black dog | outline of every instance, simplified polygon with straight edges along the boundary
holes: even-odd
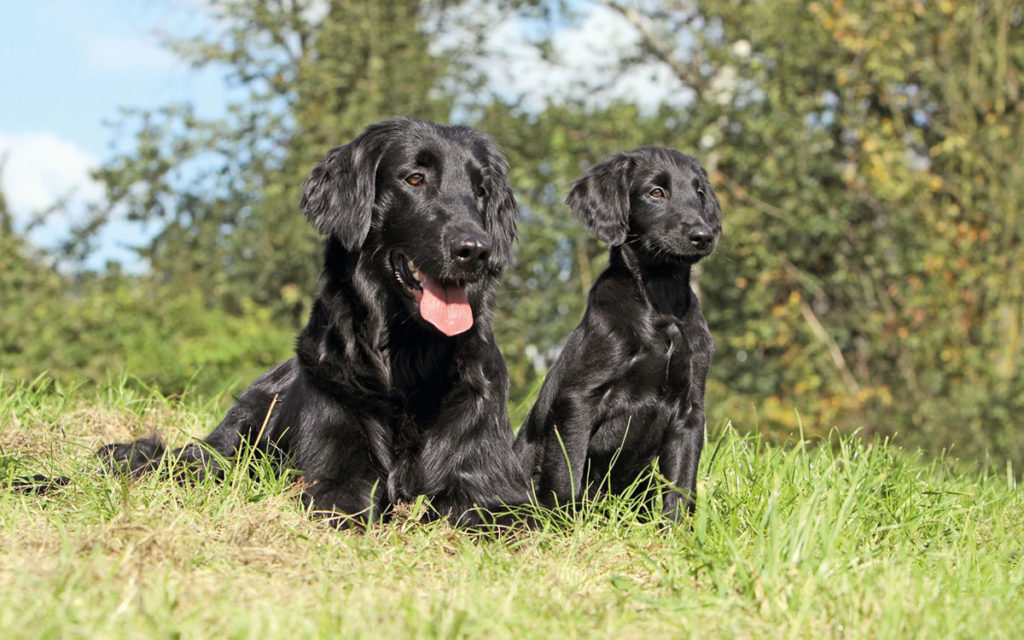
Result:
[[[704,389],[714,342],[689,283],[692,265],[712,252],[722,228],[721,210],[704,170],[695,159],[668,148],[646,147],[610,155],[591,168],[572,188],[566,202],[590,231],[610,245],[610,263],[589,292],[587,310],[544,382],[541,392],[514,444],[517,457],[532,478],[537,498],[546,506],[571,504],[582,497],[585,487],[591,497],[602,490],[623,493],[657,457],[661,473],[674,487],[663,495],[663,513],[677,520],[694,511],[697,467],[704,439]]]
[[[506,161],[492,142],[474,129],[400,117],[370,126],[351,143],[331,150],[307,179],[301,205],[308,220],[325,236],[323,288],[297,341],[296,356],[262,375],[245,391],[206,440],[168,453],[155,438],[105,446],[100,452],[117,469],[134,474],[155,468],[163,457],[177,458],[200,473],[222,473],[211,450],[230,458],[244,442],[286,458],[304,474],[305,498],[315,511],[330,515],[337,524],[379,520],[397,502],[427,496],[437,514],[466,525],[482,521],[487,511],[528,501],[528,484],[512,453],[512,432],[505,409],[509,376],[489,325],[495,285],[512,258],[517,206],[507,181]]]

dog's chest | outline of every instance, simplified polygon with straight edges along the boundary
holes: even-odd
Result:
[[[650,371],[649,375],[660,380],[659,390],[662,395],[684,388],[688,384],[690,369],[690,348],[680,323],[673,317],[666,319],[657,319],[654,323],[654,338],[642,352],[650,362]]]
[[[660,355],[664,365],[664,379],[663,386],[665,393],[670,394],[674,391],[684,392],[689,385],[691,369],[690,347],[679,323],[674,318],[666,323],[659,333],[660,345],[663,350]]]
[[[656,406],[663,410],[674,411],[678,409],[677,404],[686,400],[690,381],[690,348],[678,322],[669,320],[653,323],[650,334],[633,348],[623,369],[612,386],[614,398],[607,398],[615,405]]]
[[[689,413],[691,372],[690,351],[686,338],[677,323],[665,323],[658,326],[636,349],[609,387],[602,400],[589,446],[590,455],[606,455],[624,446],[639,459],[646,459],[654,455],[667,430]]]

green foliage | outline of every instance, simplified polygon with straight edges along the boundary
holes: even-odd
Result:
[[[0,371],[15,379],[32,379],[43,373],[66,384],[104,384],[113,377],[129,374],[139,383],[174,393],[188,392],[217,396],[227,391],[238,393],[265,369],[288,357],[294,337],[292,329],[274,323],[270,310],[244,300],[241,314],[231,314],[221,309],[207,307],[199,291],[189,294],[171,293],[145,278],[133,278],[112,274],[99,278],[90,278],[73,285],[54,272],[38,268],[26,269],[24,264],[4,264],[0,286],[0,296],[19,301],[19,305],[7,305],[0,313],[0,329],[4,338],[0,361]]]
[[[133,480],[96,473],[95,461],[81,453],[98,445],[97,421],[109,425],[106,438],[125,438],[144,428],[178,440],[203,434],[216,413],[211,407],[117,387],[95,394],[6,384],[0,395],[0,485],[21,473],[48,470],[19,452],[43,452],[52,469],[73,479],[68,488],[38,497],[0,491],[0,621],[8,637],[136,637],[143,636],[454,637],[529,638],[613,636],[1014,638],[1024,622],[1019,595],[1024,583],[1019,543],[1024,532],[1024,495],[1004,473],[982,472],[941,458],[927,463],[887,441],[869,445],[852,436],[774,446],[759,436],[743,436],[730,426],[711,429],[699,472],[698,509],[691,527],[640,517],[635,503],[611,499],[587,506],[567,527],[557,515],[543,514],[539,529],[492,537],[457,531],[442,523],[421,524],[402,516],[365,534],[335,531],[305,515],[288,473],[275,473],[247,452],[222,481],[185,486],[153,476]]]

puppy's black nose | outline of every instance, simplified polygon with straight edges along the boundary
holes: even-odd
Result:
[[[714,235],[710,228],[702,227],[690,231],[688,238],[694,247],[702,249],[710,245],[714,238]]]
[[[451,246],[451,254],[456,263],[468,267],[473,267],[484,264],[489,258],[491,251],[491,243],[486,237],[468,234],[459,236],[454,240]]]

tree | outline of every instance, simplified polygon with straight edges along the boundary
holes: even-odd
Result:
[[[162,224],[160,232],[142,252],[163,281],[184,291],[202,291],[210,304],[238,310],[248,296],[294,322],[302,321],[301,294],[310,290],[318,267],[319,241],[298,210],[303,179],[330,147],[349,141],[368,123],[400,113],[444,120],[450,107],[446,98],[435,93],[435,85],[445,68],[444,60],[429,53],[420,18],[423,3],[416,1],[373,3],[339,0],[329,3],[322,15],[316,12],[322,3],[214,0],[209,7],[220,32],[169,43],[173,49],[196,66],[223,66],[228,81],[240,88],[244,97],[230,106],[228,118],[218,121],[201,121],[189,105],[171,105],[154,111],[126,112],[121,127],[132,130],[133,144],[107,162],[95,175],[106,187],[107,198],[81,236],[85,237],[114,215]]]
[[[1020,438],[1012,434],[1024,393],[1017,365],[1021,357],[1021,270],[1024,259],[1018,215],[1021,180],[1021,72],[1024,62],[1019,11],[1012,2],[925,4],[921,2],[739,3],[723,0],[663,3],[656,9],[601,0],[644,33],[643,57],[663,63],[696,91],[677,145],[700,151],[722,193],[726,217],[725,261],[708,261],[703,285],[708,316],[721,344],[712,372],[729,414],[736,415],[744,402],[758,403],[766,426],[795,427],[794,407],[810,417],[803,424],[866,426],[868,432],[923,434],[913,440],[934,449],[956,443],[963,454],[1024,457]]]

